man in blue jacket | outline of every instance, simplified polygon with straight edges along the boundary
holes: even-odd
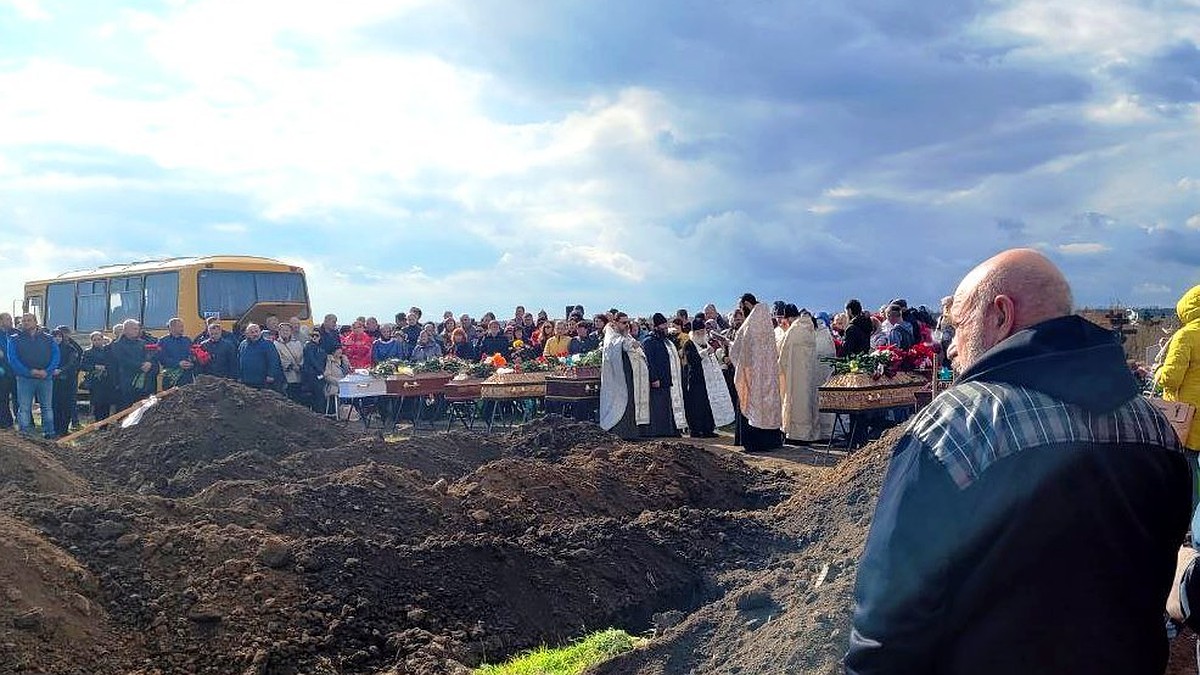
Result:
[[[59,367],[60,359],[59,347],[50,336],[39,327],[35,315],[27,313],[22,316],[20,332],[9,339],[7,347],[8,362],[15,375],[18,404],[18,429],[25,434],[32,434],[33,422],[32,409],[35,398],[40,407],[42,419],[41,423],[44,436],[49,439],[55,437],[52,400],[53,394],[53,380],[50,374]]]
[[[15,389],[16,385],[15,375],[7,358],[7,352],[8,340],[17,333],[10,313],[0,313],[0,429],[13,428],[16,415]]]
[[[1179,548],[1188,526],[1191,481],[1178,439],[1166,420],[1141,395],[1110,332],[1072,315],[1071,293],[1065,278],[1049,260],[1029,248],[1001,252],[968,274],[955,293],[952,319],[957,328],[950,354],[960,380],[914,418],[892,455],[858,572],[853,625],[845,666],[850,674],[1032,675],[1162,673],[1168,660],[1163,614]]]
[[[157,356],[163,372],[163,388],[167,389],[192,383],[195,376],[195,359],[191,351],[193,343],[191,339],[184,335],[184,322],[179,318],[171,318],[168,323],[169,334],[159,339]]]
[[[278,351],[269,341],[263,339],[261,328],[256,324],[249,324],[245,331],[245,338],[238,348],[240,380],[243,384],[255,388],[275,388],[276,383],[281,382],[283,377],[281,362]]]

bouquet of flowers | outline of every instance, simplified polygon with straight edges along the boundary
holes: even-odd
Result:
[[[388,359],[373,366],[369,371],[372,376],[379,378],[398,375],[403,376],[413,375],[414,371],[412,367],[404,361],[400,359]]]
[[[571,355],[563,359],[563,364],[568,367],[598,367],[602,365],[603,357],[603,353],[601,349],[597,349],[592,351],[581,354],[577,354]]]
[[[412,369],[414,373],[435,373],[444,372],[453,374],[457,374],[466,368],[467,364],[463,361],[455,357],[448,356],[421,361],[413,365]]]
[[[464,371],[464,374],[472,378],[486,379],[496,372],[497,367],[493,365],[489,360],[486,359],[471,365]]]
[[[513,366],[513,372],[526,373],[547,372],[555,369],[558,362],[558,358],[541,356],[536,359],[521,361],[516,362]]]
[[[198,365],[202,367],[207,366],[211,360],[211,356],[208,351],[204,349],[198,344],[191,345],[190,351],[193,358]]]
[[[832,365],[835,374],[858,373],[868,374],[874,379],[893,376],[898,372],[931,367],[935,352],[926,344],[918,344],[908,350],[903,350],[893,345],[884,345],[865,353],[852,356],[833,358],[827,357],[820,360]]]

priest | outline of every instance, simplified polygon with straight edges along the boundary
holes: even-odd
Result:
[[[818,380],[816,346],[815,321],[809,314],[800,312],[792,303],[785,308],[784,322],[787,326],[779,353],[782,429],[788,441],[807,443],[818,440],[820,432],[818,418],[816,389],[823,380]]]
[[[818,387],[832,376],[834,367],[831,361],[837,356],[829,319],[827,314],[823,313],[817,317],[816,342],[817,370]],[[832,438],[835,421],[835,415],[831,413],[822,413],[818,412],[818,437],[827,441]]]
[[[690,339],[683,344],[683,359],[684,407],[690,436],[696,438],[716,438],[716,428],[732,423],[735,417],[730,394],[715,355],[715,350],[710,346],[706,322],[702,316],[693,319]]]
[[[649,424],[649,379],[646,359],[640,343],[629,335],[631,319],[624,313],[619,311],[605,327],[602,348],[601,382],[599,416],[600,427],[626,440],[633,440],[640,437],[639,426]]]
[[[671,390],[673,382],[670,350],[675,349],[674,342],[670,340],[667,331],[670,323],[662,313],[655,313],[652,318],[652,331],[642,342],[649,371],[650,391],[649,397],[650,409],[650,423],[642,428],[642,435],[646,437],[674,437],[680,435],[676,423]]]
[[[781,447],[782,441],[780,430],[782,423],[779,381],[778,352],[769,308],[758,302],[753,294],[745,293],[739,303],[745,319],[737,331],[730,347],[730,358],[733,363],[739,415],[738,440],[747,452],[761,452]]]

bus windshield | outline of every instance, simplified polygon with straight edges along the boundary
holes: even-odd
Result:
[[[198,273],[198,293],[201,316],[237,320],[247,313],[255,304],[266,302],[278,302],[298,304],[304,307],[301,319],[309,319],[306,287],[303,274],[298,272],[261,272],[205,269]]]

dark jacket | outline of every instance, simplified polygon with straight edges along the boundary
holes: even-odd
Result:
[[[123,335],[109,346],[110,355],[117,371],[116,384],[119,390],[128,393],[152,393],[157,387],[156,357],[148,347],[152,342],[144,336],[131,339]],[[141,366],[148,361],[152,366],[139,386],[137,381],[142,373]]]
[[[642,343],[646,357],[649,374],[649,380],[652,384],[655,380],[660,382],[660,388],[669,388],[672,384],[671,370],[668,349],[675,349],[674,343],[669,341],[667,337],[660,337],[653,332]]]
[[[511,358],[511,342],[503,333],[499,333],[494,336],[485,334],[478,343],[479,349],[480,356],[491,356],[498,353],[506,359]]]
[[[238,348],[239,381],[249,386],[258,387],[268,386],[267,378],[272,378],[274,384],[279,384],[283,378],[283,373],[279,353],[270,340],[261,337],[256,340],[244,339]]]
[[[94,396],[102,396],[105,401],[110,399],[115,389],[114,376],[115,367],[111,359],[108,345],[98,348],[92,347],[83,352],[80,368],[85,374],[84,385]],[[101,365],[105,367],[102,372],[96,368]]]
[[[303,358],[301,366],[301,387],[311,395],[323,394],[323,388],[324,371],[327,360],[328,354],[321,346],[320,342],[309,341],[304,348]]]
[[[845,332],[843,350],[845,356],[850,356],[867,353],[871,347],[871,336],[874,331],[871,317],[865,313],[860,313],[851,320]]]
[[[164,370],[163,379],[163,387],[168,388],[188,384],[194,381],[195,375],[195,359],[191,351],[192,341],[184,335],[176,337],[168,335],[159,339],[158,344],[157,359]],[[185,370],[180,367],[180,361],[186,361],[193,364],[193,367]]]
[[[477,344],[469,341],[468,342],[452,344],[453,355],[458,358],[470,362],[475,362],[480,360],[481,354]]]
[[[210,356],[209,362],[203,369],[205,374],[228,379],[238,379],[238,361],[237,344],[231,336],[224,334],[221,339],[213,341],[210,337],[199,344]]]
[[[398,329],[399,334],[403,336],[410,346],[415,346],[422,330],[422,325],[418,323],[411,325],[406,325]]]
[[[327,330],[322,326],[315,328],[319,331],[320,339],[319,343],[327,355],[331,353],[337,348],[342,346],[342,339],[340,333],[336,330]]]
[[[568,349],[568,354],[581,354],[593,351],[599,348],[599,337],[595,334],[590,334],[583,338],[576,336],[571,339]]]
[[[9,338],[7,348],[8,361],[15,375],[19,377],[32,377],[31,370],[44,370],[49,372],[59,368],[60,358],[60,349],[49,334],[39,329],[31,334],[22,330]]]
[[[985,354],[957,383],[914,418],[891,459],[857,577],[854,623],[846,663],[848,673],[961,674],[1162,673],[1168,656],[1162,616],[1178,549],[1188,527],[1191,481],[1177,438],[1166,420],[1140,395],[1111,333],[1073,315],[1047,321],[1015,334]]]
[[[80,370],[83,352],[80,346],[68,337],[63,342],[59,347],[60,357],[60,364],[55,368],[62,372],[55,379],[69,384],[73,387],[78,385],[78,377]]]

